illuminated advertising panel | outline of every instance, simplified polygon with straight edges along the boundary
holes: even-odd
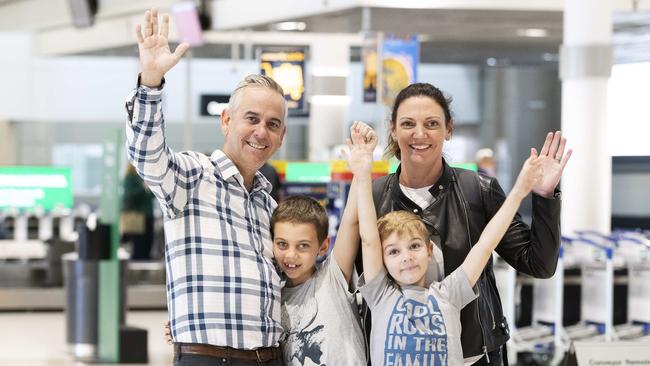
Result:
[[[305,73],[305,51],[299,50],[284,51],[270,50],[262,50],[260,53],[260,62],[261,74],[269,76],[272,78],[283,88],[290,114],[295,115],[306,113],[304,71]]]
[[[407,86],[417,81],[417,68],[419,61],[419,42],[416,35],[404,38],[400,38],[393,36],[385,36],[381,43],[381,55],[382,69],[381,78],[382,86],[381,95],[383,104],[391,106],[394,102],[394,99],[401,90]]]
[[[26,209],[33,209],[37,207],[41,207],[46,210],[51,210],[56,207],[62,207],[71,208],[73,205],[73,197],[71,179],[71,169],[58,167],[28,167],[18,166],[16,167],[0,167],[0,210],[11,208]]]
[[[362,52],[363,72],[363,101],[366,103],[376,103],[380,98],[378,95],[378,86],[380,75],[380,58],[378,54],[378,50],[379,34],[367,34],[364,38],[361,51]]]

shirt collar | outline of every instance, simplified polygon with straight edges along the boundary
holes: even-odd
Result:
[[[450,186],[452,179],[452,172],[449,166],[443,157],[442,162],[443,172],[440,178],[433,185],[429,190],[429,191],[435,199],[444,191],[448,190]],[[399,184],[399,175],[401,172],[401,163],[397,169],[395,173],[398,179]],[[400,193],[402,193],[398,183],[393,186],[393,189]]]
[[[226,155],[222,150],[216,149],[210,157],[210,159],[222,178],[226,180],[233,178],[239,181],[243,185],[243,178],[237,167]],[[257,171],[254,177],[253,188],[250,193],[260,190],[264,190],[270,193],[272,189],[272,185],[266,178],[264,175]]]

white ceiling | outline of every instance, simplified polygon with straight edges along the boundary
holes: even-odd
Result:
[[[399,5],[425,4],[423,9],[364,6],[359,4],[389,4],[389,0],[305,0],[298,2],[286,0],[259,1],[260,7],[255,13],[240,10],[243,5],[248,8],[257,0],[218,0],[209,7],[215,14],[215,30],[209,39],[220,39],[195,51],[196,57],[230,57],[232,50],[228,37],[218,35],[225,30],[264,32],[269,30],[272,23],[282,20],[298,20],[307,23],[306,32],[323,33],[333,32],[358,34],[361,30],[392,32],[399,34],[422,34],[421,57],[424,62],[484,63],[486,59],[493,58],[499,64],[540,64],[557,62],[557,51],[562,40],[562,23],[561,0],[527,1],[493,0],[490,7],[486,7],[487,2],[474,0],[439,1],[425,0],[416,1],[400,0]],[[71,26],[68,0],[0,0],[0,31],[27,31],[33,33],[36,52],[42,54],[85,54],[134,55],[132,28],[146,8],[156,6],[164,12],[177,0],[101,0],[95,26],[90,29],[76,29]],[[613,17],[616,62],[629,62],[650,59],[650,11],[628,11],[647,7],[647,1],[613,0],[619,5],[615,8],[629,10],[615,13]],[[538,28],[547,30],[547,36],[540,38],[521,37],[517,31],[525,28]],[[264,36],[257,36],[252,47],[264,43]],[[274,14],[268,14],[274,6],[278,11]],[[353,57],[358,51],[353,48]],[[217,26],[227,23],[227,27]],[[539,4],[551,4],[545,7]]]

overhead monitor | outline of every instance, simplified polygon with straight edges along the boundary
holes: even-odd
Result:
[[[70,11],[72,18],[73,25],[78,28],[91,27],[94,23],[95,15],[98,9],[98,0],[68,0]]]

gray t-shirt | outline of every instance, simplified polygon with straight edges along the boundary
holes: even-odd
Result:
[[[364,337],[361,329],[359,314],[354,291],[351,292],[343,274],[333,255],[330,255],[317,269],[313,276],[304,283],[295,287],[283,287],[281,301],[282,325],[285,331],[285,336],[282,344],[286,365],[366,365]]]
[[[400,287],[389,278],[385,268],[371,281],[365,285],[363,277],[359,281],[360,291],[370,308],[372,316],[372,327],[370,341],[371,360],[373,365],[394,365],[460,366],[464,365],[461,339],[460,310],[477,297],[477,293],[471,288],[465,272],[459,267],[441,282],[435,282],[427,288],[412,286]]]

